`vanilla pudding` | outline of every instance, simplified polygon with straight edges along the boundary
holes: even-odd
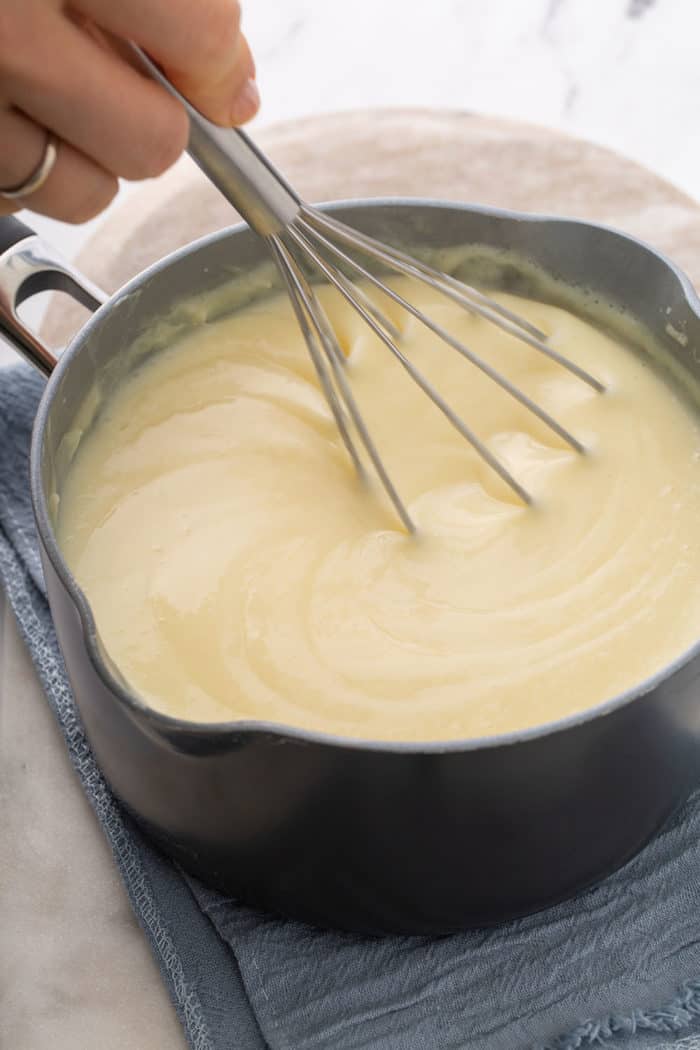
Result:
[[[549,334],[550,343],[605,383],[602,396],[537,352],[426,288],[398,278],[392,285],[519,386],[585,444],[586,455],[576,453],[512,398],[412,318],[390,311],[403,330],[402,349],[535,498],[526,508],[440,414],[358,316],[327,288],[320,294],[348,357],[348,378],[390,473],[419,529],[416,537],[405,534],[380,488],[356,479],[286,298],[272,298],[200,327],[142,365],[113,395],[77,448],[56,511],[59,546],[91,605],[104,647],[134,692],[161,712],[197,722],[259,720],[365,739],[424,741],[480,737],[531,726],[579,712],[640,683],[687,650],[700,635],[700,424],[693,406],[645,357],[562,309],[500,293],[496,298]]]

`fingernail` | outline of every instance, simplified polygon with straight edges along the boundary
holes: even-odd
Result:
[[[248,79],[239,93],[234,100],[230,112],[231,124],[236,125],[244,123],[252,118],[258,111],[260,104],[260,94],[256,83],[254,79]]]

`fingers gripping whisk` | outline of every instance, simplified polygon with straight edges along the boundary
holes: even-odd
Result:
[[[360,474],[363,470],[362,446],[402,523],[409,532],[415,532],[414,523],[389,474],[358,407],[345,368],[346,359],[310,280],[305,276],[309,266],[339,292],[452,425],[525,504],[532,503],[531,495],[400,348],[400,331],[348,276],[348,272],[364,280],[418,321],[510,395],[576,451],[585,451],[580,441],[544,409],[476,353],[407,300],[356,257],[380,263],[383,269],[413,278],[433,288],[471,312],[476,313],[560,365],[598,393],[605,389],[600,381],[546,343],[544,333],[483,293],[388,245],[383,244],[302,203],[296,218],[283,230],[267,238],[282,277],[320,383],[348,453]]]

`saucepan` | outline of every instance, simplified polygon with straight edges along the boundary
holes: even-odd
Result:
[[[113,373],[120,354],[194,293],[209,290],[263,263],[266,248],[247,227],[239,226],[204,238],[156,263],[108,299],[13,217],[0,220],[0,324],[8,339],[49,377],[33,429],[31,491],[50,606],[80,715],[100,766],[119,800],[166,853],[193,876],[252,905],[308,921],[357,931],[432,934],[494,923],[535,911],[577,893],[623,864],[652,836],[697,782],[700,726],[700,643],[640,686],[577,715],[528,730],[485,739],[406,744],[346,739],[288,726],[247,720],[215,725],[187,723],[156,712],[130,691],[105,652],[89,605],[65,563],[52,526],[51,499],[60,488],[67,440],[77,431],[100,376]],[[497,280],[522,292],[524,276],[511,259],[521,258],[565,287],[581,290],[581,303],[607,302],[641,324],[669,351],[684,374],[700,379],[700,303],[686,277],[666,258],[629,236],[586,223],[429,201],[373,200],[329,205],[338,217],[382,240],[423,248],[475,245],[502,261]],[[95,311],[57,361],[17,317],[20,301],[48,288],[61,288]]]

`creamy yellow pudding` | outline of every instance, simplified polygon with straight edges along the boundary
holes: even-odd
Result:
[[[700,425],[691,403],[661,378],[648,359],[562,309],[501,294],[497,298],[547,332],[552,344],[606,383],[603,396],[526,346],[426,289],[398,279],[393,285],[514,381],[577,436],[589,451],[582,457],[414,319],[391,312],[404,331],[403,348],[533,495],[534,507],[524,507],[419,390],[366,325],[326,288],[322,296],[348,356],[348,375],[370,428],[420,533],[406,536],[381,491],[358,482],[342,445],[286,299],[272,298],[197,329],[141,366],[115,393],[79,446],[61,493],[57,524],[60,547],[90,602],[104,646],[132,689],[159,711],[194,721],[262,720],[363,738],[416,741],[476,737],[532,726],[585,709],[642,681],[686,650],[700,635]]]

